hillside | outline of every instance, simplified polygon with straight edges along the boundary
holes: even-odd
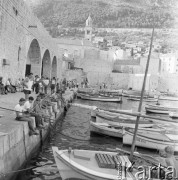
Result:
[[[155,0],[41,0],[39,4],[33,6],[33,9],[38,18],[41,20],[45,27],[52,29],[55,29],[59,25],[63,27],[84,27],[85,21],[90,13],[94,22],[93,23],[95,27],[122,28],[149,28],[153,26],[154,23],[157,28],[174,27],[175,18],[175,14],[172,12],[177,12],[172,8],[175,7],[176,0],[157,0],[158,9],[154,10],[153,5]]]

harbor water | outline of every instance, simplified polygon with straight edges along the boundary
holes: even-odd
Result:
[[[60,180],[61,178],[54,160],[52,152],[52,146],[56,146],[60,149],[67,149],[70,147],[73,149],[101,150],[105,151],[109,148],[114,149],[117,147],[122,148],[126,150],[130,150],[131,146],[122,146],[122,139],[119,139],[101,135],[94,134],[90,134],[89,124],[91,119],[90,114],[90,109],[83,108],[79,107],[71,106],[67,112],[63,120],[58,122],[55,128],[51,131],[48,139],[44,145],[39,153],[33,157],[27,165],[27,167],[33,167],[32,169],[22,173],[18,176],[18,180]],[[126,110],[132,109],[133,111],[137,111],[139,102],[129,101],[125,98],[123,98],[123,104],[117,103],[113,103],[90,101],[86,101],[79,99],[73,101],[73,103],[76,103],[85,105],[96,106],[100,108],[111,109],[128,109]],[[137,151],[149,154],[156,154],[159,152],[155,150],[150,150],[141,148],[137,148]],[[161,104],[168,104],[168,102],[161,102]],[[143,103],[143,112],[144,110],[145,103]],[[150,104],[156,104],[155,103]]]

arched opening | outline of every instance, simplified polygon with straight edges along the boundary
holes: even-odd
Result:
[[[51,63],[49,50],[46,50],[43,57],[42,62],[41,72],[41,76],[47,77],[50,78],[51,72]]]
[[[51,79],[53,77],[57,78],[57,59],[55,55],[52,62],[52,68],[51,75]]]
[[[29,74],[31,72],[35,75],[40,75],[41,65],[41,56],[40,47],[38,42],[35,38],[31,43],[28,51],[27,57],[26,68],[25,75]]]

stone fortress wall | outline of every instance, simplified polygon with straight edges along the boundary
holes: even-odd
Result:
[[[0,76],[4,77],[4,82],[7,78],[11,78],[14,82],[18,78],[24,78],[25,74],[30,72],[30,71],[34,73],[34,75],[43,75],[49,77],[55,76],[56,77],[60,77],[61,68],[61,57],[55,44],[53,40],[43,26],[36,16],[33,14],[31,10],[23,0],[0,0]]]

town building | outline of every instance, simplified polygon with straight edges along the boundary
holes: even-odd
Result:
[[[161,71],[160,73],[164,74],[169,73],[171,74],[178,73],[178,54],[176,53],[169,53],[167,54],[160,54],[161,66]]]

